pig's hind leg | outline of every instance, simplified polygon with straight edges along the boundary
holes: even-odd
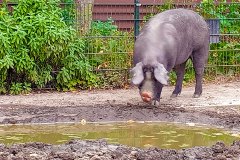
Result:
[[[196,98],[200,97],[202,93],[202,81],[204,72],[204,68],[207,61],[208,55],[208,46],[204,47],[202,47],[202,48],[194,52],[193,51],[192,58],[193,65],[195,72],[195,80],[196,78],[195,91],[193,97]]]

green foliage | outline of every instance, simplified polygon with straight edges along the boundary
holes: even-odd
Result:
[[[175,1],[171,0],[167,0],[169,1],[166,1],[162,4],[158,6],[152,5],[150,5],[152,11],[153,10],[157,10],[159,13],[164,11],[167,10],[172,9],[174,8],[174,4],[173,2]],[[144,21],[145,22],[146,22],[157,13],[150,13],[148,14],[143,17]]]
[[[61,12],[63,19],[67,25],[72,26],[74,25],[75,21],[76,7],[74,1],[75,0],[61,0],[62,8]]]
[[[85,43],[85,52],[88,53],[88,57],[94,70],[98,71],[100,70],[108,70],[117,69],[115,70],[127,69],[131,67],[131,60],[132,52],[134,44],[134,38],[130,35],[131,33],[118,30],[117,26],[113,24],[115,22],[109,18],[106,22],[98,21],[92,23],[91,28],[89,32],[86,36]],[[97,87],[101,88],[105,86],[104,88],[118,88],[126,83],[126,78],[124,78],[123,74],[118,71],[106,71],[102,73],[98,72],[99,82]]]
[[[25,83],[17,83],[13,82],[11,85],[10,90],[10,94],[15,94],[13,95],[22,94],[27,94],[31,92],[31,84],[29,83],[23,82]]]
[[[21,93],[22,91],[22,83],[12,83],[10,90],[10,94],[16,94],[16,95]]]
[[[232,74],[230,75],[238,74],[239,71],[235,69],[234,65],[236,65],[240,64],[240,57],[238,53],[240,49],[240,47],[239,43],[240,39],[238,34],[240,34],[240,28],[239,19],[238,19],[240,15],[240,5],[236,3],[229,3],[224,0],[221,1],[217,3],[212,0],[204,1],[198,6],[197,11],[201,14],[206,18],[210,18],[219,19],[220,23],[220,34],[225,34],[220,37],[221,39],[219,43],[217,44],[211,44],[210,49],[211,50],[209,58],[209,65],[212,66],[220,65],[214,72],[218,75],[227,75]],[[209,74],[215,74],[211,72],[210,72]]]
[[[99,81],[99,85],[95,87],[100,88],[106,89],[119,88],[125,88],[129,85],[127,83],[128,76],[128,72],[123,70],[124,71],[107,71],[98,73]]]
[[[32,88],[31,90],[31,83],[28,83],[24,82],[22,86],[22,93],[26,94],[31,92]]]
[[[196,11],[198,12],[207,19],[220,19],[221,33],[240,33],[239,21],[236,19],[233,18],[239,18],[240,14],[240,5],[237,3],[229,3],[225,0],[218,1],[217,3],[212,0],[205,0],[198,5],[200,6],[197,6]]]
[[[10,85],[9,90],[11,94],[17,94],[32,91],[28,88],[32,88],[30,84],[39,88],[45,87],[47,84],[57,82],[52,86],[56,86],[61,90],[67,90],[82,84],[90,85],[95,78],[90,69],[90,66],[83,53],[84,44],[83,41],[76,36],[76,32],[72,27],[67,25],[63,20],[59,4],[57,0],[19,0],[17,6],[15,6],[12,15],[9,14],[5,7],[1,8],[0,13],[0,71],[1,75],[0,77],[1,93],[6,93]],[[53,77],[53,72],[57,71],[60,71],[57,76]],[[60,77],[65,77],[63,82]],[[70,70],[71,72],[70,77],[68,77]],[[68,72],[64,72],[67,68]],[[76,83],[72,83],[75,79]],[[81,81],[77,81],[78,78]]]
[[[96,21],[92,22],[91,30],[90,34],[91,32],[91,35],[100,36],[113,36],[115,32],[117,35],[118,30],[117,32],[117,27],[118,26],[114,25],[113,24],[114,21],[112,19],[108,19],[106,22],[98,21]]]
[[[6,86],[6,82],[1,82],[0,80],[0,94],[4,94],[7,93]]]
[[[61,88],[64,90],[74,90],[76,85],[81,85],[78,87],[82,88],[86,88],[96,83],[96,77],[95,75],[91,73],[90,67],[91,67],[89,63],[87,62],[85,57],[81,54],[79,54],[79,51],[83,52],[84,42],[78,39],[75,43],[74,42],[68,51],[70,53],[63,59],[63,63],[64,67],[62,67],[58,75],[57,74],[58,89]],[[80,76],[84,75],[84,78]]]

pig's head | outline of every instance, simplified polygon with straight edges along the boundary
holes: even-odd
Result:
[[[159,63],[158,63],[155,65],[143,65],[142,61],[136,64],[136,66],[131,70],[132,76],[132,82],[133,84],[138,86],[140,95],[143,101],[149,103],[156,105],[159,103],[162,89],[163,86],[168,84],[168,79],[169,79],[167,70],[164,68],[163,64]]]

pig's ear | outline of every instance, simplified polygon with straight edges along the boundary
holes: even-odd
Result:
[[[162,84],[164,85],[168,85],[168,78],[169,80],[168,72],[165,68],[163,64],[157,63],[156,68],[154,70],[154,75],[157,80]]]
[[[138,85],[142,82],[144,78],[142,66],[143,66],[142,62],[139,62],[139,64],[138,62],[134,68],[133,67],[131,71],[132,77],[132,82],[134,85]]]

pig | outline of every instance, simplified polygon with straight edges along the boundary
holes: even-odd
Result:
[[[176,72],[177,77],[174,91],[172,93],[171,97],[176,97],[181,93],[186,63],[188,59],[192,59],[193,66],[195,73],[195,91],[193,95],[194,99],[200,97],[202,93],[202,80],[206,63],[207,63],[209,51],[209,28],[202,16],[192,10],[184,9],[171,9],[155,15],[145,24],[137,37],[134,45],[133,60],[134,67],[131,69],[132,76],[131,80],[134,85],[138,86],[140,95],[143,101],[155,105],[159,105],[162,88],[166,85],[168,85],[169,73],[172,70]]]

